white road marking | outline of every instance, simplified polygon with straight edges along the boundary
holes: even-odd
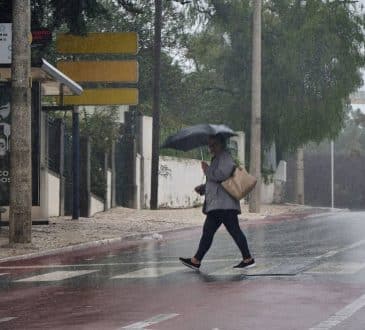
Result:
[[[330,251],[322,255],[315,257],[317,259],[326,258],[331,257],[341,252],[343,252],[357,247],[361,246],[365,244],[365,240],[361,240],[361,241],[356,242],[352,244],[346,246],[340,249]]]
[[[18,318],[16,317],[3,317],[5,318],[0,318],[0,323],[8,322],[9,321]]]
[[[364,294],[356,300],[339,311],[326,320],[311,328],[308,330],[327,330],[331,329],[352,316],[352,315],[365,306],[365,294]]]
[[[143,321],[137,322],[130,325],[126,326],[120,329],[144,329],[149,326],[171,319],[179,315],[180,314],[160,314]]]
[[[9,274],[8,273],[0,273],[0,276],[4,276]]]
[[[155,278],[159,277],[179,271],[186,268],[182,267],[149,267],[151,268],[146,268],[140,269],[136,271],[130,272],[112,277],[112,279],[133,278]]]
[[[341,274],[353,274],[359,271],[364,268],[365,268],[365,263],[347,262],[325,262],[318,265],[305,271],[304,273],[311,274],[319,274],[317,273],[324,274],[332,273]]]
[[[0,269],[40,269],[57,268],[80,267],[89,267],[112,266],[135,265],[147,265],[170,264],[181,264],[181,261],[177,260],[154,261],[129,262],[111,263],[96,263],[90,264],[92,263],[78,264],[59,264],[39,265],[35,265],[29,266],[31,265],[19,266],[0,266]],[[236,263],[240,262],[240,258],[231,259],[228,258],[224,259],[210,259],[204,260],[204,263],[226,262],[236,262]]]
[[[98,270],[82,270],[80,271],[57,271],[39,275],[26,278],[15,281],[18,282],[41,282],[56,281],[60,281],[71,278],[88,274],[96,272]]]
[[[316,259],[323,258],[328,258],[333,256],[340,252],[339,250],[334,250],[330,251],[320,256],[317,256]]]

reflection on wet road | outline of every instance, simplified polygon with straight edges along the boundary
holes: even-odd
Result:
[[[349,213],[328,214],[300,220],[279,221],[243,227],[258,267],[244,271],[231,268],[240,260],[239,252],[233,241],[224,230],[219,231],[200,271],[196,272],[186,268],[177,261],[178,256],[191,256],[197,246],[201,230],[194,229],[183,231],[176,235],[172,234],[161,241],[152,240],[139,243],[127,248],[114,248],[105,255],[94,254],[77,258],[70,256],[58,256],[53,259],[0,263],[0,329],[194,329],[233,329],[355,329],[364,329],[365,316],[361,316],[365,303],[365,212]]]

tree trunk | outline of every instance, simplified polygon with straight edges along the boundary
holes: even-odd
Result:
[[[11,120],[12,124],[11,131],[10,172],[11,177],[10,188],[10,208],[9,231],[9,239],[10,243],[27,243],[31,242],[31,228],[32,190],[31,151],[31,91],[30,68],[30,0],[13,0],[12,51],[12,62],[11,71],[12,77],[11,106]]]
[[[299,148],[297,149],[296,158],[296,177],[295,192],[296,202],[303,205],[304,203],[304,150],[303,148]]]
[[[160,71],[161,63],[160,59],[161,55],[161,36],[162,14],[162,4],[161,0],[155,0],[155,20],[154,43],[154,73],[153,96],[153,127],[152,150],[151,179],[151,191],[150,208],[154,210],[158,209],[158,186],[159,182],[158,178],[159,172],[159,151],[160,129]]]
[[[261,167],[261,0],[254,0],[253,3],[254,7],[253,18],[253,33],[252,38],[253,42],[252,57],[252,100],[251,123],[251,137],[250,160],[250,173],[257,178],[257,184],[251,195],[249,206],[249,212],[260,213]]]

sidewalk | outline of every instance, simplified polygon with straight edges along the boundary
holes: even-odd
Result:
[[[32,226],[32,243],[15,247],[10,247],[8,243],[8,227],[2,227],[0,234],[0,258],[44,252],[60,248],[107,239],[128,237],[132,235],[158,233],[165,231],[197,226],[202,226],[205,218],[201,211],[201,208],[183,209],[164,209],[155,211],[147,210],[137,210],[118,207],[105,212],[99,213],[91,218],[81,218],[78,220],[72,220],[71,217],[60,217],[50,218],[50,224],[46,225]],[[247,205],[242,205],[242,213],[239,218],[246,223],[252,223],[269,217],[281,215],[309,213],[308,211],[318,212],[318,208],[313,208],[301,205],[286,204],[284,205],[261,205],[261,214],[249,213]],[[161,238],[161,235],[155,235],[156,238]]]

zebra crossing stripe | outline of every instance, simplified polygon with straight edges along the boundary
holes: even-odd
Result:
[[[22,279],[15,281],[16,282],[40,282],[57,281],[61,281],[67,279],[76,277],[92,273],[97,272],[97,270],[80,270],[78,271],[57,271],[39,275],[34,276]]]
[[[129,330],[136,329],[145,329],[145,328],[150,326],[173,318],[179,315],[180,314],[159,314],[149,319],[131,324],[127,326],[120,328],[123,329],[131,329]]]
[[[361,270],[365,268],[365,263],[347,262],[324,262],[319,265],[309,269],[303,273],[312,274],[354,274]]]
[[[326,320],[311,328],[308,330],[327,330],[331,329],[344,321],[352,316],[352,315],[365,306],[365,294],[364,294],[356,300],[339,311]]]
[[[126,273],[114,276],[112,279],[140,278],[155,278],[177,272],[183,269],[186,269],[183,267],[151,267],[147,268],[143,268],[136,271]]]
[[[16,317],[3,317],[5,318],[0,318],[0,323],[2,323],[10,321],[14,319],[16,319]]]

